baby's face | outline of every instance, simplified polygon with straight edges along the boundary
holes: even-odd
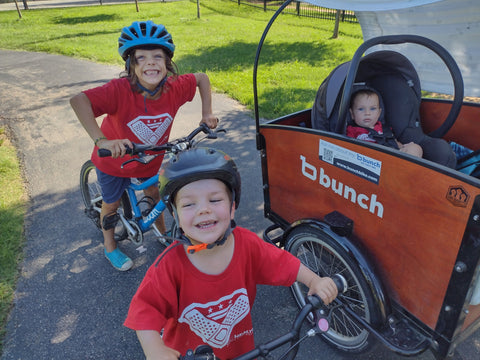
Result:
[[[382,110],[379,105],[379,100],[377,95],[358,94],[355,99],[352,107],[350,111],[352,118],[357,125],[360,126],[373,129],[379,118]]]

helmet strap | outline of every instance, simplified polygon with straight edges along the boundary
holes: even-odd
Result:
[[[160,82],[154,90],[150,90],[140,84],[140,83],[138,80],[136,85],[143,91],[147,93],[152,97],[156,95],[166,82],[168,77],[169,76],[165,76]]]

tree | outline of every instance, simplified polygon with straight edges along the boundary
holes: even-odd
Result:
[[[337,38],[338,36],[339,27],[340,17],[341,10],[336,10],[335,21],[334,30],[332,38]]]

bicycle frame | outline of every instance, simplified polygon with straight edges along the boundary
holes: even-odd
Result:
[[[147,214],[143,213],[139,204],[143,201],[137,198],[136,191],[144,190],[158,183],[159,179],[159,175],[157,174],[142,183],[131,182],[122,194],[121,203],[123,210],[118,212],[123,229],[119,233],[115,235],[118,240],[128,239],[137,245],[141,245],[143,241],[143,234],[152,228],[158,238],[164,245],[169,245],[163,235],[155,225],[155,221],[162,214],[166,207],[162,200],[155,204],[150,204],[151,206]],[[127,153],[138,157],[127,160],[122,166],[130,162],[135,161],[145,164],[149,164],[150,152],[154,153],[171,154],[173,155],[191,148],[204,139],[216,139],[219,132],[227,132],[223,129],[219,129],[212,131],[206,124],[202,124],[185,137],[177,139],[162,145],[150,145],[133,143],[131,148],[127,148]],[[100,222],[101,202],[102,200],[100,187],[97,185],[90,190],[88,175],[95,167],[93,163],[89,159],[82,167],[80,177],[80,186],[85,206],[87,216],[91,218],[100,230],[102,227]],[[108,149],[99,149],[98,153],[100,157],[112,156]],[[202,133],[206,135],[203,139],[197,140],[193,138]]]
[[[144,190],[149,187],[157,183],[159,179],[159,175],[157,174],[146,181],[140,184],[131,183],[126,190],[128,194],[132,208],[133,213],[137,223],[141,231],[144,232],[148,231],[157,218],[162,214],[166,207],[161,199],[151,210],[148,215],[144,218],[141,213],[136,194],[136,191]],[[123,224],[127,230],[127,232],[134,234],[136,232],[122,213],[121,218]],[[156,232],[158,236],[162,235],[154,225],[153,228],[155,232]]]

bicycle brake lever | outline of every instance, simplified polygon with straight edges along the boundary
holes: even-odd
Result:
[[[152,161],[155,156],[146,156],[144,155],[143,157],[135,158],[130,159],[123,163],[122,162],[121,168],[123,169],[126,164],[133,162],[138,162],[144,165],[150,163],[148,162]]]
[[[219,129],[214,132],[210,132],[207,136],[208,139],[216,139],[218,138],[217,134],[221,132],[225,133],[227,132],[226,129],[222,129],[224,128],[220,129]]]
[[[136,158],[133,159],[130,159],[123,163],[122,162],[121,168],[123,169],[125,165],[129,164],[127,163],[136,162],[143,162]]]

